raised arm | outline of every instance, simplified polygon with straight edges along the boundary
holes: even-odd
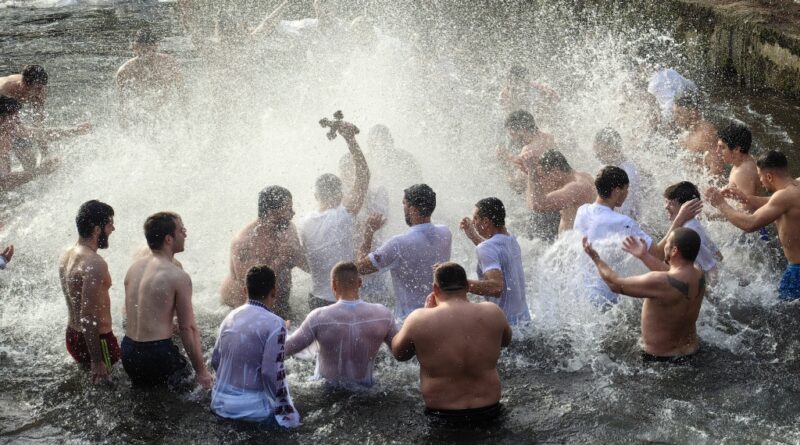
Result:
[[[354,185],[343,200],[343,205],[348,212],[354,215],[358,214],[363,206],[368,189],[370,178],[370,172],[365,157],[356,140],[354,131],[355,127],[350,124],[342,123],[339,128],[339,132],[346,142],[354,163],[355,175]]]
[[[706,190],[706,197],[711,204],[718,209],[725,218],[737,227],[746,232],[753,232],[777,220],[786,210],[789,204],[781,191],[775,193],[766,204],[757,209],[754,213],[750,214],[736,210],[727,203],[718,189],[711,187]]]
[[[192,305],[192,284],[189,275],[181,271],[178,273],[175,298],[175,305],[180,337],[186,352],[191,362],[196,374],[195,378],[196,382],[206,389],[210,389],[213,383],[213,379],[206,368],[204,361],[200,332],[197,326]]]
[[[676,216],[673,220],[668,230],[662,239],[657,243],[656,248],[651,250],[651,255],[663,261],[664,259],[664,248],[671,232],[676,229],[682,227],[690,220],[698,215],[702,209],[702,202],[698,199],[692,199],[692,200],[684,202],[681,206]]]
[[[272,30],[274,29],[274,25],[277,21],[280,11],[285,7],[289,0],[284,0],[281,4],[274,9],[271,13],[267,15],[251,33],[254,36],[261,33],[265,32],[266,29]]]
[[[644,239],[628,236],[623,241],[623,250],[624,250],[637,258],[644,263],[646,267],[652,271],[665,271],[669,270],[669,267],[662,258],[656,257],[649,252],[646,242]]]
[[[668,282],[668,275],[664,272],[650,272],[646,274],[632,277],[622,278],[602,260],[599,255],[593,248],[585,236],[583,239],[583,246],[585,251],[595,264],[601,277],[613,292],[637,298],[653,298],[666,297],[671,295],[671,288]]]
[[[92,383],[105,379],[110,375],[112,363],[104,361],[100,339],[99,325],[101,317],[99,312],[108,304],[105,300],[105,280],[111,280],[107,265],[103,260],[95,260],[88,264],[82,284],[81,294],[80,317],[81,328],[91,360],[91,368],[90,373]]]
[[[386,219],[380,214],[376,213],[369,216],[369,217],[365,226],[364,238],[358,254],[357,267],[360,274],[364,275],[377,272],[378,268],[373,264],[369,257],[372,247],[374,233],[385,225]]]
[[[565,208],[569,207],[573,207],[578,203],[584,201],[585,195],[584,191],[580,185],[573,182],[559,189],[546,194],[538,175],[533,168],[528,172],[527,202],[528,207],[532,210],[543,212],[551,212],[560,211]]]
[[[501,296],[502,292],[505,287],[504,276],[500,269],[493,269],[485,272],[483,280],[468,280],[469,292],[479,295],[498,298]]]
[[[472,220],[468,217],[464,217],[460,222],[459,227],[472,242],[476,246],[485,240],[477,231],[474,225]]]

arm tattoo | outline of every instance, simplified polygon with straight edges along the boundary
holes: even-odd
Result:
[[[683,294],[687,299],[689,296],[689,285],[668,275],[667,277],[669,285],[673,287]]]

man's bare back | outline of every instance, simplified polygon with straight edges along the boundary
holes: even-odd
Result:
[[[149,255],[134,262],[129,269],[125,279],[125,288],[126,294],[125,309],[127,317],[126,336],[135,341],[142,342],[170,339],[173,333],[173,316],[176,311],[177,297],[179,288],[191,288],[191,281],[187,273],[166,258]]]
[[[476,303],[469,302],[464,291],[464,298],[439,301],[437,307],[417,309],[407,318],[400,332],[393,340],[392,348],[399,360],[410,358],[416,352],[420,365],[421,392],[427,408],[438,410],[458,410],[487,407],[497,403],[501,395],[501,383],[496,367],[501,348],[509,344],[511,339],[511,330],[502,311],[496,304],[488,302]],[[411,343],[411,355],[403,355],[404,345]]]
[[[61,258],[59,272],[61,285],[65,296],[68,310],[68,326],[77,331],[83,331],[81,319],[87,316],[88,311],[92,313],[94,320],[97,324],[97,332],[101,335],[112,331],[109,290],[112,284],[111,278],[107,264],[101,256],[87,247],[77,244],[65,252]],[[90,301],[83,298],[84,288],[94,294]]]
[[[575,180],[564,187],[559,191],[568,193],[573,196],[572,202],[566,207],[560,210],[561,218],[559,229],[559,233],[573,229],[577,209],[584,204],[593,202],[596,197],[596,193],[594,183],[594,178],[589,174],[585,172],[575,172],[574,176]]]
[[[680,142],[683,147],[691,152],[696,154],[698,162],[702,162],[712,175],[718,176],[723,174],[725,167],[724,162],[717,152],[717,137],[716,128],[706,120],[702,120],[685,133]]]

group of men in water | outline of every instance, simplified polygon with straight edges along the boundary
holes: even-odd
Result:
[[[441,419],[471,422],[495,418],[500,412],[501,382],[496,366],[502,348],[510,344],[513,326],[531,322],[520,243],[506,228],[506,205],[494,196],[479,200],[458,226],[475,246],[478,279],[468,279],[463,267],[450,261],[452,234],[447,225],[432,223],[437,194],[426,184],[414,180],[403,191],[403,215],[409,230],[376,244],[376,235],[388,222],[374,191],[371,166],[356,140],[357,128],[340,120],[333,129],[348,145],[339,174],[324,174],[315,181],[314,193],[319,208],[295,228],[292,193],[279,185],[266,187],[258,196],[256,219],[243,228],[231,242],[230,269],[220,288],[222,302],[235,308],[223,319],[210,360],[215,376],[207,369],[193,308],[191,278],[174,255],[184,250],[187,231],[180,216],[167,211],[149,215],[143,226],[148,249],[136,256],[125,277],[124,336],[120,344],[113,333],[109,293],[113,278],[98,250],[107,248],[114,228],[114,210],[96,199],[82,204],[77,215],[78,242],[62,256],[59,271],[69,313],[65,344],[72,358],[89,369],[92,381],[105,380],[118,360],[134,386],[182,388],[195,383],[212,390],[211,410],[223,417],[255,421],[276,420],[282,427],[301,423],[287,384],[284,359],[308,349],[317,349],[316,377],[338,386],[370,386],[374,383],[373,366],[381,344],[387,344],[396,360],[419,359],[421,392],[430,415]],[[585,264],[581,267],[588,299],[602,311],[617,303],[619,294],[644,299],[641,320],[643,358],[648,361],[684,362],[700,348],[695,326],[708,282],[714,280],[721,254],[699,221],[701,193],[693,183],[682,181],[664,190],[665,206],[672,225],[660,241],[641,230],[641,180],[635,165],[623,155],[621,135],[609,127],[596,133],[594,153],[605,166],[595,175],[573,169],[554,137],[538,128],[532,114],[524,109],[511,110],[504,123],[510,146],[497,149],[498,160],[512,188],[523,195],[534,227],[551,239],[570,229],[582,233]],[[775,223],[789,266],[780,283],[780,299],[800,299],[800,184],[790,176],[786,156],[769,150],[757,160],[750,155],[752,137],[745,125],[734,123],[717,131],[704,118],[690,86],[668,97],[656,88],[673,123],[687,131],[682,143],[715,176],[732,166],[725,189],[706,188],[704,196],[723,218],[748,233]],[[10,155],[15,147],[40,144],[90,130],[88,124],[71,129],[28,128],[17,115],[25,103],[42,114],[48,76],[40,66],[29,65],[21,74],[0,78],[0,153],[4,154],[0,183],[7,190],[55,167],[45,159],[38,166],[18,153],[23,172],[11,172]],[[156,55],[154,38],[140,33],[134,46],[140,54],[121,68],[117,76],[125,106],[131,106],[137,82],[157,82],[147,64],[157,64],[171,82],[177,68]],[[310,312],[297,330],[290,334],[285,320],[291,319],[292,271],[295,267],[311,274]],[[594,248],[610,242],[639,259],[651,272],[621,278]],[[361,287],[371,274],[385,271],[391,275],[394,310],[361,299]],[[525,69],[514,69],[513,82],[527,84]],[[530,84],[551,100],[559,100],[546,86]],[[11,245],[0,256],[1,268],[14,256]],[[504,90],[503,103],[511,103],[519,95]],[[386,140],[388,130],[381,127],[369,132]],[[468,293],[485,297],[482,303],[471,303]],[[171,339],[179,335],[186,357]],[[674,81],[677,72],[663,74]]]

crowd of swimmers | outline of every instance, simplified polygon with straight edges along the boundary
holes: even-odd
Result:
[[[60,259],[59,274],[69,313],[65,347],[74,360],[87,368],[92,382],[107,380],[118,360],[133,386],[180,389],[197,385],[211,390],[211,411],[225,418],[275,422],[288,428],[301,424],[285,377],[284,358],[309,352],[316,355],[315,377],[344,388],[372,386],[375,359],[383,343],[400,362],[416,357],[420,367],[420,387],[428,415],[446,420],[474,422],[495,418],[500,412],[501,384],[496,365],[502,348],[510,344],[513,326],[532,323],[525,286],[537,278],[526,276],[520,244],[506,226],[506,205],[496,197],[481,198],[457,225],[474,245],[478,276],[471,280],[462,266],[451,261],[452,233],[447,225],[432,223],[438,195],[425,182],[409,182],[403,191],[402,210],[408,231],[386,238],[380,236],[392,205],[373,185],[376,176],[358,142],[356,126],[341,120],[334,130],[348,146],[338,173],[321,175],[313,185],[318,208],[295,227],[292,192],[276,184],[262,189],[255,204],[255,217],[231,241],[230,268],[221,284],[221,302],[234,308],[220,324],[208,370],[192,303],[192,280],[175,256],[184,250],[188,232],[180,215],[163,211],[145,218],[144,234],[148,249],[136,256],[124,279],[124,337],[119,344],[112,330],[109,290],[113,278],[98,250],[107,248],[114,229],[114,209],[95,199],[81,205],[75,218],[79,239]],[[686,362],[701,347],[695,326],[708,283],[715,282],[722,255],[698,219],[704,198],[727,221],[746,232],[758,231],[774,223],[789,265],[777,287],[781,300],[800,299],[800,184],[790,174],[786,155],[771,149],[755,160],[750,154],[752,135],[745,125],[736,122],[718,130],[704,120],[692,85],[684,84],[667,95],[657,84],[651,92],[665,114],[685,131],[682,143],[713,176],[732,166],[725,188],[708,187],[703,193],[688,180],[671,185],[663,193],[670,226],[663,238],[655,238],[640,227],[642,188],[636,165],[624,156],[620,134],[608,127],[596,133],[594,154],[605,165],[595,174],[574,170],[555,138],[539,129],[530,111],[510,109],[504,122],[509,143],[497,149],[498,170],[523,197],[534,227],[554,238],[569,230],[580,232],[585,253],[581,269],[586,297],[602,311],[617,303],[620,295],[642,299],[641,349],[645,361]],[[17,115],[24,104],[40,115],[46,96],[47,75],[42,67],[30,64],[18,75],[0,78],[0,151],[4,156],[0,180],[6,190],[52,168],[44,151],[39,165],[30,150],[45,150],[48,141],[90,131],[88,123],[71,129],[46,129],[39,120],[33,128],[23,125]],[[285,321],[292,318],[292,270],[296,267],[310,274],[309,313],[296,331],[290,332]],[[611,240],[650,269],[650,273],[623,278],[594,248]],[[508,107],[520,95],[511,90],[533,88],[553,102],[559,99],[550,89],[526,80],[527,70],[516,67],[500,99]],[[140,82],[141,59],[124,64],[117,77],[122,87]],[[362,292],[392,296],[393,309],[362,299]],[[392,145],[386,127],[375,127],[369,137]],[[11,172],[10,157],[18,148],[23,171]],[[370,278],[381,272],[390,272],[391,289]],[[138,52],[155,46],[148,35],[137,37]],[[0,268],[13,258],[13,245],[1,252]],[[675,85],[676,71],[659,72]],[[178,335],[185,355],[172,339]]]

